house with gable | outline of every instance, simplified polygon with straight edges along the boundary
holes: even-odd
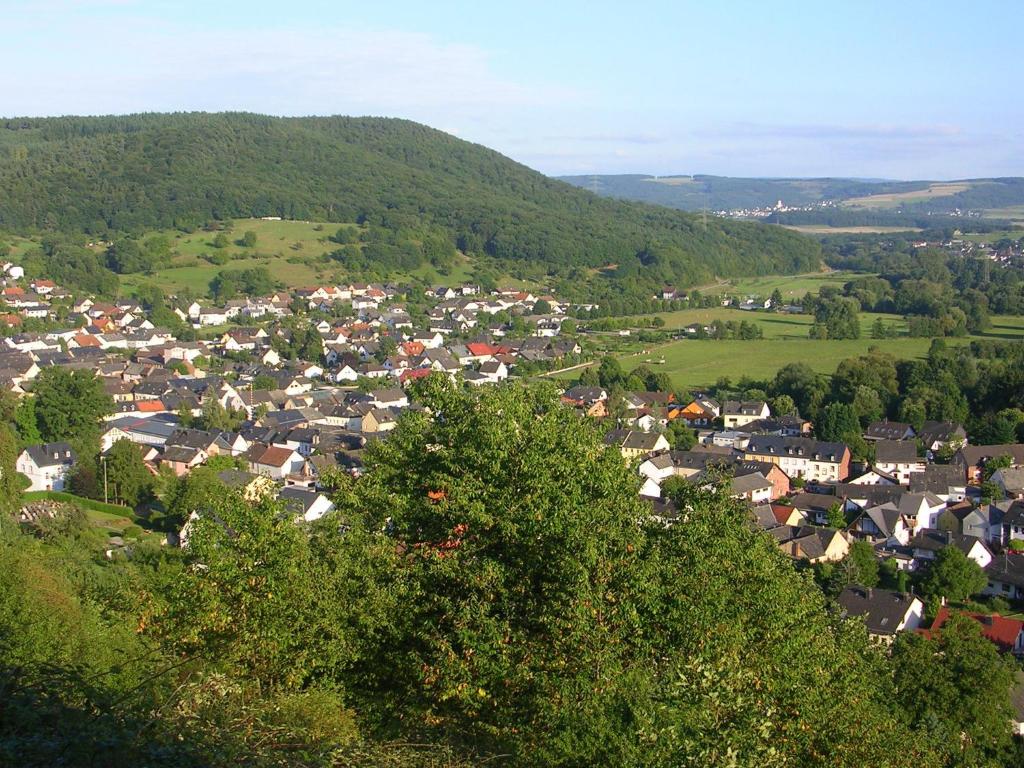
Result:
[[[875,444],[875,457],[874,467],[881,472],[895,478],[899,485],[909,486],[911,474],[924,472],[926,467],[925,459],[917,455],[917,443],[912,441],[878,440]]]
[[[31,481],[27,491],[64,490],[67,478],[76,461],[75,452],[67,442],[54,442],[27,446],[19,455],[15,463],[16,471],[26,476]]]
[[[921,600],[910,594],[882,589],[852,585],[845,588],[840,594],[837,600],[843,618],[859,618],[863,620],[870,637],[874,640],[887,645],[891,644],[897,633],[904,631],[914,631],[920,627],[924,617],[924,606]]]
[[[758,420],[768,418],[771,414],[767,403],[763,401],[726,401],[722,407],[721,414],[725,429],[734,429]]]

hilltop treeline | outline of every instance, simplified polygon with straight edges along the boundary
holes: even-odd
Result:
[[[612,277],[653,285],[665,280],[692,284],[712,277],[797,272],[817,268],[819,246],[796,235],[725,221],[702,223],[691,215],[656,207],[604,199],[546,177],[495,152],[413,122],[378,118],[278,118],[247,114],[191,113],[6,120],[0,130],[0,228],[18,231],[84,232],[99,236],[171,227],[193,229],[210,220],[271,215],[290,219],[355,222],[406,234],[443,232],[459,250],[499,259],[537,261],[567,279],[574,270],[619,265]]]

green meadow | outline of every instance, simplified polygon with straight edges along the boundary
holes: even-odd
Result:
[[[840,288],[847,282],[855,278],[870,276],[866,273],[856,273],[845,271],[825,271],[798,275],[782,276],[778,275],[742,278],[722,281],[697,288],[704,295],[727,295],[734,297],[759,296],[767,299],[776,288],[787,301],[801,298],[807,293],[817,293],[822,286],[831,285]]]
[[[901,336],[889,339],[872,339],[870,329],[877,318],[896,326],[899,333],[906,333],[905,323],[900,316],[869,313],[861,314],[862,338],[854,340],[814,340],[807,337],[812,320],[811,316],[748,312],[727,308],[688,310],[661,314],[666,320],[666,328],[675,329],[696,322],[707,323],[713,320],[746,320],[761,325],[765,338],[757,340],[704,340],[688,339],[650,346],[639,352],[619,355],[626,370],[645,364],[654,370],[667,372],[679,388],[696,388],[710,386],[723,376],[735,381],[744,376],[756,379],[770,378],[782,367],[793,362],[804,362],[817,372],[831,374],[842,360],[865,353],[874,348],[900,359],[924,358],[931,345],[932,339]],[[948,344],[962,344],[978,338],[1024,340],[1024,316],[994,317],[991,329],[982,335],[947,339]]]

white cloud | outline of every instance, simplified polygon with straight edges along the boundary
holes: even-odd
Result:
[[[425,35],[398,31],[338,28],[309,31],[264,29],[227,33],[153,23],[140,18],[118,24],[115,33],[87,19],[77,33],[77,50],[39,52],[38,58],[0,73],[5,114],[95,113],[186,109],[240,109],[290,115],[339,113],[400,115],[447,124],[494,120],[498,114],[528,108],[546,108],[571,102],[578,94],[554,86],[526,84],[495,74],[485,51],[475,46],[441,43]]]

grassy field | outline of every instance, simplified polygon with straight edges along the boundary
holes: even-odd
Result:
[[[983,212],[983,216],[987,218],[998,219],[1008,219],[1024,225],[1024,204],[1017,206],[1011,206],[1003,208],[988,209]]]
[[[761,324],[765,338],[760,340],[683,340],[647,347],[644,351],[618,355],[627,370],[646,364],[654,370],[667,372],[678,387],[695,388],[711,386],[721,377],[728,377],[735,381],[744,376],[759,379],[771,378],[778,369],[791,362],[804,362],[817,372],[832,374],[843,359],[867,353],[873,347],[900,359],[923,358],[933,341],[929,338],[912,338],[904,336],[891,339],[870,339],[870,327],[878,317],[905,333],[906,325],[901,316],[869,313],[861,314],[862,338],[855,340],[813,340],[807,337],[813,320],[810,316],[747,312],[729,308],[716,308],[704,310],[684,310],[660,315],[666,320],[666,328],[679,328],[695,322],[707,323],[713,320],[745,320]],[[949,344],[962,344],[976,338],[991,338],[1024,340],[1024,316],[993,317],[992,328],[981,336],[946,339]],[[579,371],[565,374],[565,378],[577,378]]]
[[[807,234],[879,234],[901,232],[920,232],[921,228],[911,227],[885,226],[857,226],[835,227],[824,225],[786,225],[785,228]]]
[[[154,284],[169,292],[187,289],[199,295],[207,293],[211,281],[222,269],[242,269],[260,266],[266,267],[274,279],[288,286],[297,287],[335,279],[337,271],[333,262],[324,257],[339,246],[327,238],[343,226],[359,229],[356,225],[325,224],[301,221],[268,221],[253,219],[236,219],[227,233],[230,243],[220,250],[212,245],[216,232],[199,231],[191,233],[168,230],[160,232],[170,240],[173,255],[172,266],[148,275],[137,274],[122,276],[122,289],[126,294],[142,283]],[[257,234],[254,248],[245,248],[237,242],[247,230]],[[213,254],[224,255],[231,259],[224,265],[214,264],[202,257]]]
[[[198,231],[191,233],[169,230],[147,233],[142,240],[158,234],[168,237],[172,254],[171,265],[150,274],[121,275],[121,293],[127,296],[142,284],[154,284],[169,293],[187,290],[201,297],[209,292],[211,282],[221,270],[265,267],[274,279],[289,288],[309,286],[324,282],[337,283],[356,280],[327,255],[341,246],[328,239],[342,226],[358,231],[359,225],[300,221],[268,221],[253,219],[235,219],[226,232],[230,244],[220,249],[212,245],[217,232]],[[427,264],[410,273],[432,284],[460,283],[472,280],[474,265],[470,259],[460,253],[453,268],[446,275]],[[38,242],[27,238],[6,236],[3,240],[12,246],[11,259],[18,263],[28,251],[38,247]],[[502,287],[536,289],[536,284],[506,276],[498,280]],[[238,242],[248,230],[256,234],[256,245],[247,249]],[[205,257],[214,255],[228,260],[222,265],[212,263]],[[97,242],[93,249],[100,253],[106,245]]]
[[[1024,228],[1012,230],[1006,230],[984,233],[966,233],[960,236],[961,239],[976,243],[991,244],[1005,238],[1016,240],[1024,237]]]
[[[735,308],[718,307],[707,309],[691,309],[657,313],[665,322],[665,330],[679,329],[694,323],[708,324],[713,321],[744,321],[753,322],[761,326],[765,339],[807,339],[810,327],[813,323],[813,317],[809,315],[743,311]],[[871,326],[879,317],[889,324],[894,324],[899,332],[906,332],[906,324],[901,315],[862,313],[860,317],[863,335],[867,337],[870,333]]]
[[[896,193],[884,193],[848,199],[843,202],[844,206],[863,208],[896,208],[904,204],[923,202],[936,198],[950,196],[970,189],[972,185],[967,182],[941,182],[930,184],[927,189]]]
[[[644,364],[659,372],[667,372],[677,387],[696,388],[713,385],[722,376],[736,381],[744,375],[756,379],[771,378],[778,369],[792,362],[806,362],[816,372],[832,374],[841,360],[866,353],[873,346],[900,358],[916,358],[926,355],[931,339],[900,338],[888,340],[867,339],[818,341],[805,338],[799,339],[776,338],[756,341],[703,341],[689,340],[675,342],[650,349],[648,355],[643,353],[622,358],[623,365],[627,370]]]
[[[756,296],[768,298],[774,290],[778,289],[786,300],[801,298],[808,292],[817,293],[823,285],[833,285],[840,289],[843,284],[854,278],[871,276],[867,273],[857,273],[842,271],[828,271],[786,276],[768,276],[733,279],[699,287],[698,290],[707,295],[727,295],[735,297]]]

